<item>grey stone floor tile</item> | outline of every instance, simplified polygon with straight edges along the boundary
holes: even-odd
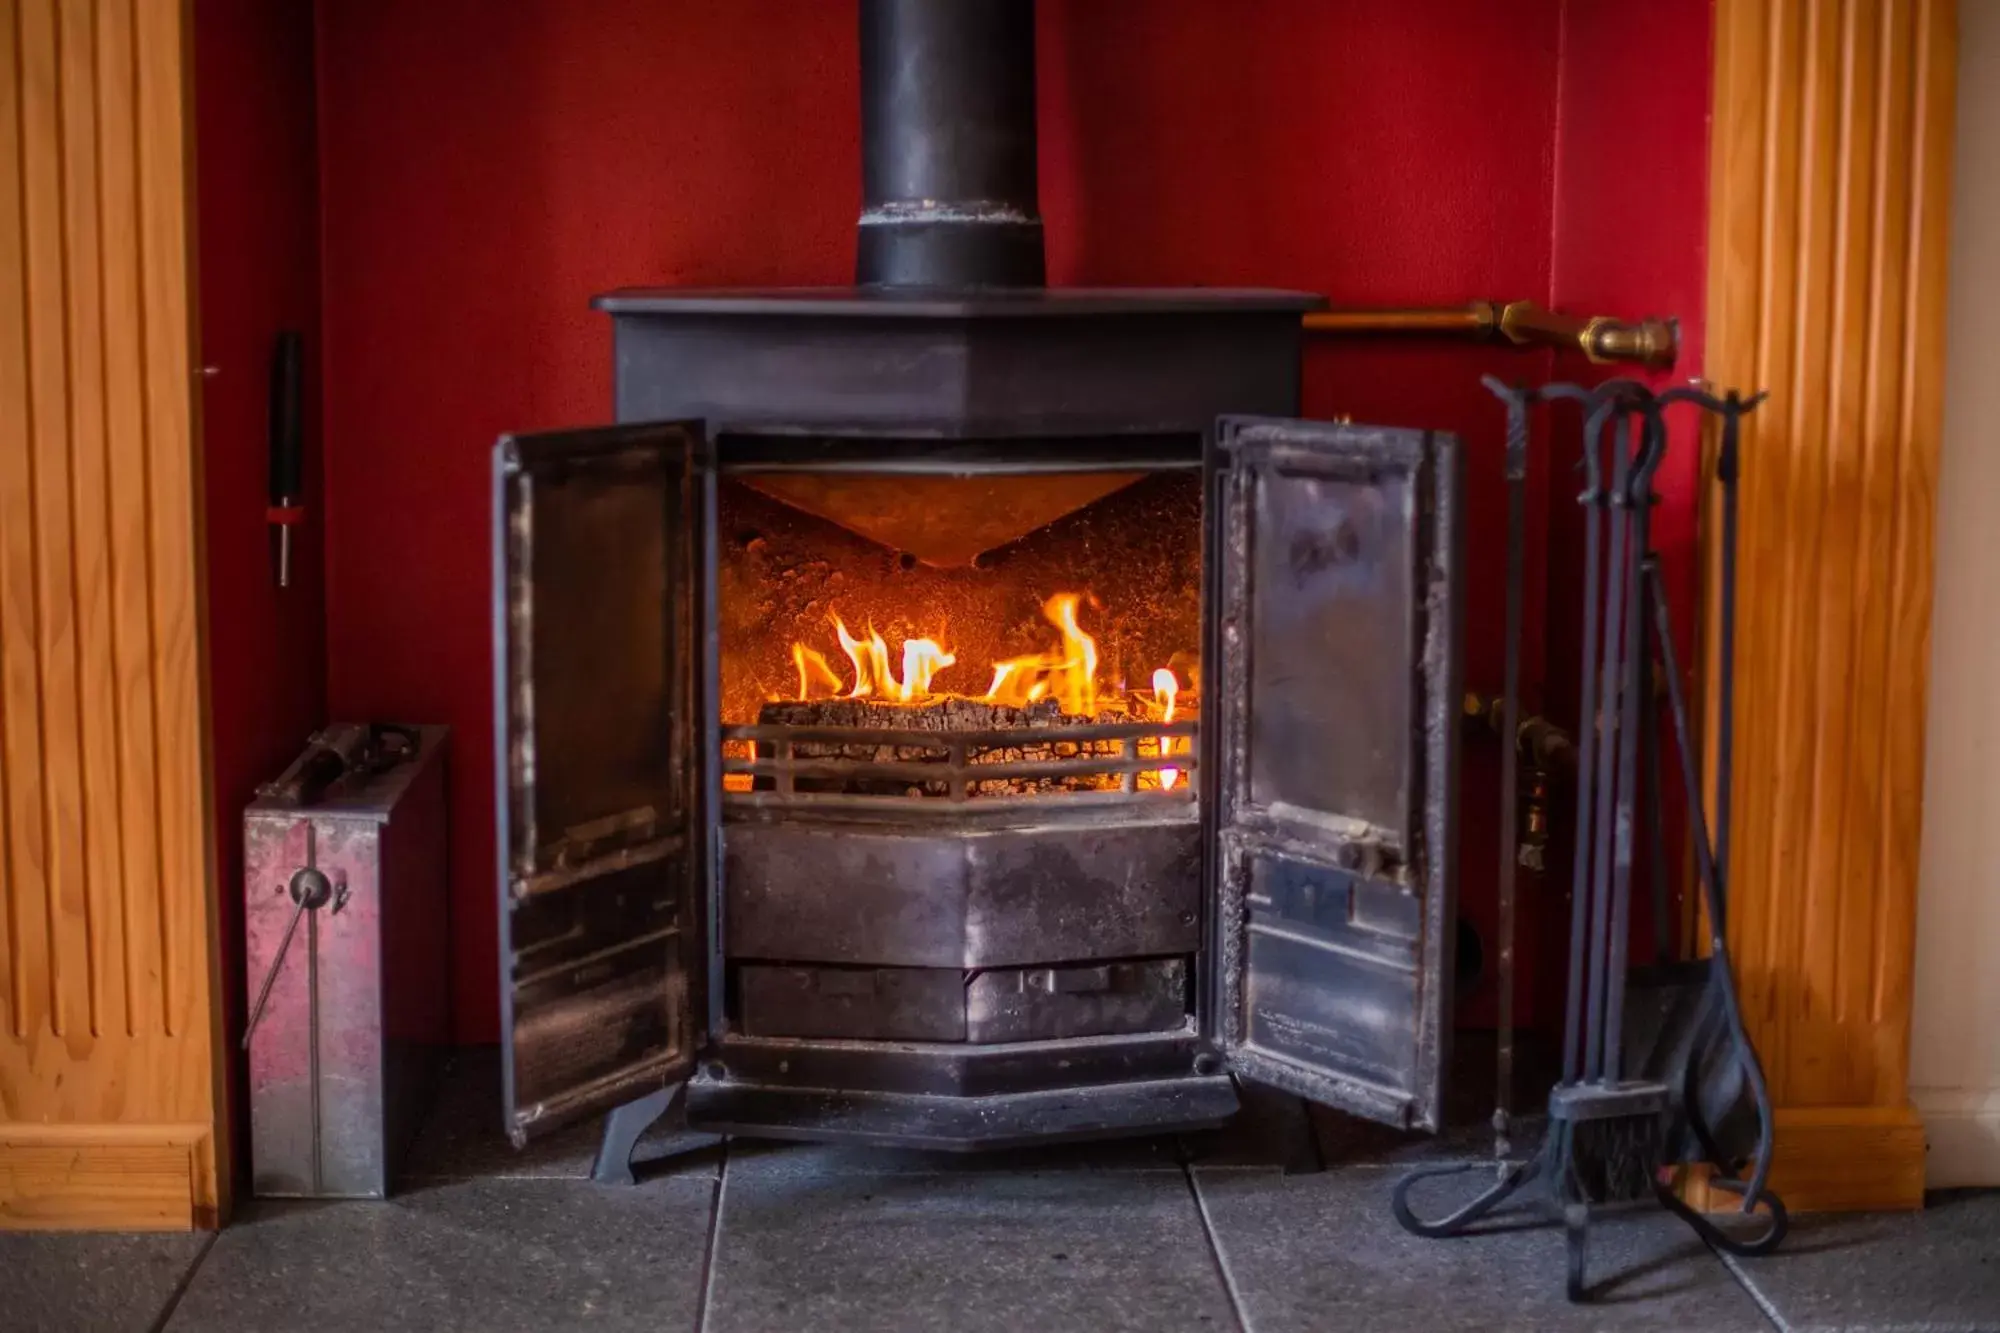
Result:
[[[593,1119],[568,1127],[516,1151],[501,1128],[501,1079],[497,1047],[463,1047],[453,1053],[431,1113],[410,1150],[405,1177],[411,1183],[509,1177],[532,1178],[587,1178],[598,1144],[601,1122]],[[640,1174],[683,1171],[706,1172],[714,1168],[718,1138],[686,1131],[677,1109],[657,1123],[640,1142],[634,1161]]]
[[[715,1180],[683,1175],[621,1189],[586,1182],[496,1180],[438,1185],[383,1202],[260,1204],[218,1238],[167,1327],[173,1333],[310,1330],[314,1333],[388,1333],[402,1329],[505,1333],[586,1327],[596,1330],[692,1329],[696,1321]]]
[[[1623,1330],[1769,1330],[1759,1307],[1704,1245],[1678,1221],[1649,1207],[1606,1215],[1591,1231],[1590,1278],[1602,1287],[1600,1301],[1574,1306],[1565,1298],[1562,1232],[1526,1211],[1500,1215],[1491,1234],[1452,1240],[1427,1240],[1404,1233],[1389,1212],[1390,1171],[1339,1168],[1310,1176],[1196,1167],[1195,1178],[1229,1282],[1250,1328],[1259,1333],[1336,1329],[1358,1333],[1370,1330]]]
[[[13,1333],[118,1333],[148,1330],[211,1238],[209,1233],[0,1233],[0,1329]]]
[[[765,1333],[769,1330],[930,1330],[1062,1333],[1067,1331],[1232,1329],[1235,1322],[1184,1174],[1149,1171],[917,1174],[890,1171],[872,1175],[771,1169],[739,1171],[733,1148],[719,1218],[707,1325],[708,1333]]]
[[[2000,1190],[1933,1192],[1921,1213],[1797,1216],[1782,1248],[1771,1256],[1729,1262],[1793,1333],[1829,1333],[1833,1330],[1909,1330],[1913,1333],[1992,1333],[2000,1328]]]

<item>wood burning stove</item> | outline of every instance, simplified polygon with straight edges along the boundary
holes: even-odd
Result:
[[[1015,0],[872,0],[862,6],[868,196],[856,289],[776,291],[628,290],[598,298],[615,327],[617,426],[503,439],[496,453],[496,628],[506,1124],[517,1142],[580,1116],[612,1111],[599,1175],[623,1174],[632,1139],[683,1084],[692,1125],[762,1135],[963,1149],[1211,1126],[1236,1110],[1235,1078],[1250,1078],[1401,1126],[1437,1125],[1450,979],[1456,683],[1456,448],[1443,435],[1296,420],[1300,292],[1043,290],[1033,182],[1032,6]]]

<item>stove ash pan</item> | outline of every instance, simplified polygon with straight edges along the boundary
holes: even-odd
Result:
[[[1193,820],[1100,827],[890,831],[792,820],[725,827],[723,864],[730,956],[847,965],[976,969],[1194,952],[1200,942],[1200,832]]]
[[[747,1036],[985,1043],[1184,1030],[1188,1025],[1190,964],[1200,945],[1200,834],[1194,820],[1085,827],[891,831],[794,819],[725,826],[723,864],[729,956],[741,995],[740,1030]]]
[[[1201,659],[1208,666],[1197,718],[1059,727],[1061,744],[1023,759],[1019,735],[722,724],[716,626],[716,488],[740,433],[713,444],[699,423],[655,423],[504,440],[496,454],[496,614],[507,1126],[518,1142],[587,1114],[613,1110],[607,1155],[685,1086],[690,1123],[739,1133],[957,1149],[1192,1128],[1230,1115],[1243,1077],[1404,1127],[1437,1125],[1451,972],[1457,660],[1457,447],[1445,435],[1327,423],[1225,418],[1179,467],[1199,466],[1204,484]],[[964,450],[939,457],[952,476],[979,472]],[[1157,774],[1169,758],[1186,779],[1163,791]]]

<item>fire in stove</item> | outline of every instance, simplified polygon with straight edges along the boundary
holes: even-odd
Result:
[[[731,538],[720,547],[722,785],[736,808],[840,797],[884,800],[1047,797],[1192,801],[1193,736],[1200,714],[1201,496],[1198,478],[1185,470],[1120,474],[1110,489],[1072,485],[1079,474],[1012,474],[1016,494],[1029,494],[1028,483],[1053,478],[1059,495],[1093,497],[1062,515],[968,557],[940,562],[886,545],[819,511],[770,494],[759,476],[721,488],[721,513]],[[973,479],[965,496],[932,487],[917,504],[894,477],[870,491],[855,473],[840,476],[848,499],[867,496],[872,528],[909,526],[897,515],[975,513],[986,494]]]
[[[801,641],[794,641],[791,652],[799,674],[797,702],[823,697],[872,698],[887,702],[922,704],[935,699],[969,697],[959,690],[932,690],[932,682],[941,671],[958,665],[958,657],[930,637],[906,640],[902,647],[902,677],[893,673],[891,653],[882,635],[870,626],[866,640],[855,636],[837,614],[830,616],[831,627],[851,665],[852,687],[848,688],[825,654]],[[989,703],[1022,708],[1048,698],[1058,702],[1064,715],[1087,718],[1097,715],[1099,654],[1095,640],[1079,624],[1080,593],[1062,592],[1049,599],[1042,610],[1061,635],[1058,643],[1041,653],[991,663],[991,683],[980,698]],[[1179,683],[1170,666],[1161,666],[1151,674],[1155,699],[1136,693],[1106,700],[1115,711],[1130,712],[1135,706],[1160,710],[1170,720]]]
[[[1149,689],[1101,689],[1096,639],[1080,624],[1084,594],[1063,591],[1047,599],[1042,612],[1059,637],[1043,652],[991,662],[987,690],[976,695],[948,688],[937,678],[948,670],[961,677],[976,670],[931,636],[903,641],[899,676],[888,641],[871,626],[859,636],[834,612],[827,625],[849,664],[844,676],[826,653],[800,639],[790,647],[798,678],[795,698],[767,700],[755,728],[732,728],[725,763],[725,791],[774,791],[895,797],[1009,795],[1102,791],[1174,791],[1191,761],[1191,729],[1199,710],[1170,665],[1152,670]],[[953,770],[975,769],[967,780],[955,780]],[[885,733],[923,733],[919,740]],[[1157,761],[1190,755],[1175,765]],[[1157,731],[1134,725],[1162,723]],[[809,762],[810,773],[790,766]]]

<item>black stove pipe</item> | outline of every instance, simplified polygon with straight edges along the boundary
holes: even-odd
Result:
[[[1038,287],[1047,280],[1038,203],[1033,0],[860,0],[860,26],[864,199],[857,244],[857,282],[866,285],[925,288]]]

